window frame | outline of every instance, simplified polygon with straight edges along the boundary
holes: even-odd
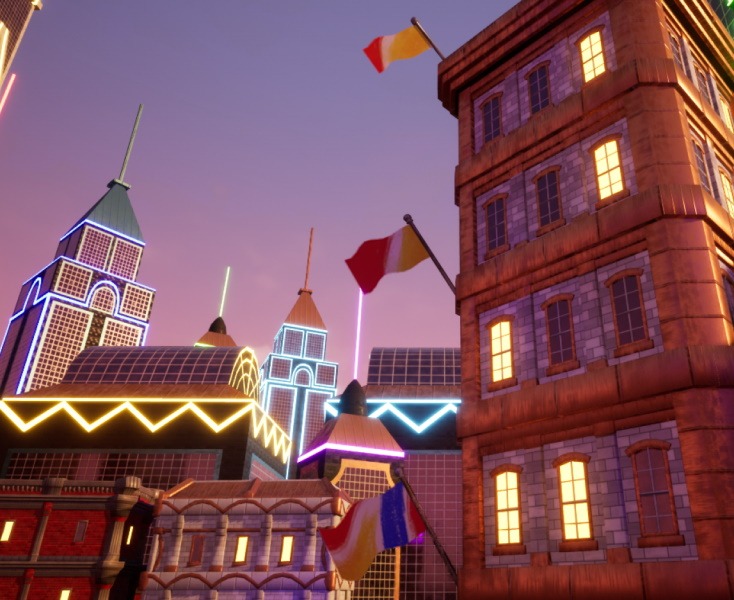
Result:
[[[577,351],[575,341],[575,335],[573,321],[573,294],[568,293],[554,295],[540,305],[545,314],[548,353],[549,361],[549,365],[546,369],[546,376],[550,376],[565,372],[579,368],[580,364],[577,355]],[[550,321],[548,311],[551,306],[562,302],[566,302],[568,306],[569,329],[571,338],[571,358],[557,363],[552,363],[552,351]]]
[[[284,566],[293,564],[293,558],[295,546],[295,536],[291,534],[286,534],[281,536],[281,546],[279,554],[279,559],[278,566]],[[284,553],[286,549],[286,541],[289,537],[291,541],[289,550],[288,557],[284,559]]]
[[[596,205],[597,210],[629,195],[630,191],[626,183],[626,176],[623,164],[622,150],[621,141],[624,136],[620,133],[616,133],[605,137],[594,143],[589,150],[595,175],[594,177],[598,201]],[[599,173],[596,155],[597,150],[611,142],[615,142],[618,159],[618,165],[611,170],[608,170],[603,173]],[[620,172],[620,178],[623,188],[603,198],[601,196],[600,177],[612,172],[614,168],[618,168]]]
[[[495,517],[495,541],[493,549],[493,555],[505,555],[526,554],[526,546],[523,542],[523,529],[522,518],[523,518],[521,485],[520,477],[523,470],[522,466],[508,463],[499,466],[493,469],[490,473],[494,483]],[[517,502],[519,542],[499,543],[499,516],[500,510],[498,507],[498,490],[497,481],[498,477],[509,472],[516,474],[517,480]],[[502,509],[508,512],[512,509]]]
[[[479,109],[481,112],[482,134],[482,146],[504,135],[502,113],[502,101],[503,91],[498,92],[493,94],[487,98],[479,105]],[[488,139],[487,137],[486,118],[485,108],[495,100],[497,101],[498,111],[498,129],[497,133]]]
[[[704,139],[703,139],[696,134],[692,133],[691,138],[691,143],[693,151],[693,163],[699,179],[699,185],[705,189],[710,195],[714,195],[712,179],[712,175],[709,171],[708,158],[708,149]],[[696,150],[700,150],[700,157],[697,153]],[[705,175],[705,181],[703,180],[702,175]]]
[[[612,308],[616,347],[614,351],[614,357],[617,358],[652,348],[654,344],[653,340],[650,338],[644,301],[641,279],[644,270],[638,268],[625,269],[614,274],[607,279],[604,284],[609,290],[609,296]],[[642,319],[642,326],[645,337],[625,344],[620,344],[620,334],[618,318],[616,306],[614,301],[613,284],[627,277],[634,277],[636,281]]]
[[[241,565],[246,564],[251,545],[249,539],[250,535],[238,535],[235,540],[235,548],[233,558],[233,565]],[[240,540],[245,539],[245,547],[244,558],[241,560],[237,560],[237,557],[240,545]]]
[[[563,206],[560,188],[560,177],[561,165],[555,165],[546,168],[535,175],[532,180],[535,187],[536,201],[538,220],[538,227],[536,231],[536,236],[540,236],[566,224],[565,218],[563,214]],[[546,177],[552,172],[556,172],[556,185],[559,217],[543,226],[542,222],[541,201],[539,183],[541,179]]]
[[[200,534],[191,535],[191,544],[189,550],[189,555],[187,565],[189,567],[202,565],[205,540],[205,536]]]
[[[715,107],[714,99],[712,93],[710,75],[709,71],[700,59],[694,56],[693,59],[693,66],[694,84],[703,98],[710,107]],[[701,80],[702,77],[703,83]]]
[[[493,196],[485,201],[482,205],[483,214],[486,230],[485,236],[487,248],[485,254],[485,260],[493,257],[510,249],[508,228],[507,209],[507,200],[510,195],[506,193]],[[503,224],[502,225],[503,244],[499,244],[493,248],[490,248],[490,226],[488,210],[490,206],[500,202],[502,203]]]
[[[515,346],[513,337],[515,315],[502,315],[489,322],[486,327],[488,338],[489,372],[489,381],[487,391],[491,392],[517,385],[517,373],[515,357]],[[492,365],[494,355],[492,347],[492,328],[503,322],[508,322],[510,330],[509,334],[510,340],[510,362],[512,373],[510,377],[495,381]]]
[[[720,176],[723,200],[723,207],[730,217],[734,218],[734,180],[733,180],[729,170],[725,168],[721,165],[721,161],[717,161],[719,164],[719,176]],[[727,189],[729,193],[727,195]]]
[[[577,38],[576,45],[578,52],[578,56],[580,61],[582,81],[582,85],[585,85],[603,75],[609,71],[603,32],[605,26],[602,24],[584,32],[582,35]],[[580,45],[596,33],[600,35],[601,55],[603,70],[589,79],[586,79],[586,73],[584,67],[585,63],[583,59],[583,53]],[[592,63],[596,55],[592,55],[591,59]]]
[[[558,482],[558,496],[562,538],[559,544],[559,551],[563,552],[574,551],[592,551],[598,549],[598,541],[595,537],[594,532],[594,522],[589,485],[589,475],[588,464],[590,461],[590,456],[576,452],[570,452],[559,456],[552,461],[552,465],[555,469]],[[564,507],[561,474],[561,467],[566,463],[579,462],[583,464],[587,511],[588,510],[590,538],[566,539],[565,522],[563,512]],[[572,503],[577,504],[579,501],[574,500]],[[564,504],[569,504],[572,502],[567,502]]]
[[[551,86],[550,71],[549,67],[551,62],[549,59],[533,66],[525,75],[528,91],[528,101],[529,115],[532,116],[541,112],[546,108],[552,105],[552,91]],[[546,81],[547,87],[547,92],[546,103],[535,110],[533,108],[533,87],[531,83],[531,78],[533,74],[537,73],[543,69],[545,72]]]
[[[721,116],[726,128],[730,133],[734,133],[734,114],[731,107],[731,101],[726,98],[723,94],[719,93],[719,103],[721,107]]]
[[[671,446],[668,441],[650,439],[638,441],[625,449],[625,453],[630,459],[632,466],[640,527],[640,536],[637,541],[638,547],[652,547],[682,545],[686,544],[684,538],[680,533],[668,457],[667,453]],[[666,484],[666,491],[670,508],[673,527],[671,531],[659,532],[646,532],[643,505],[641,499],[639,476],[639,471],[636,457],[644,450],[655,450],[661,452],[664,467]]]

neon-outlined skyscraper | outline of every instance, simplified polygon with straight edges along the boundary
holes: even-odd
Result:
[[[144,344],[155,290],[136,282],[145,242],[128,196],[129,186],[123,179],[134,136],[134,130],[120,177],[108,183],[109,190],[61,237],[54,260],[23,284],[0,351],[0,394],[18,394],[58,383],[73,359],[87,346],[136,346]]]

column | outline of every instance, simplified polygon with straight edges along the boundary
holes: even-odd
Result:
[[[215,543],[212,558],[209,569],[210,572],[221,572],[223,569],[224,557],[227,539],[228,519],[228,515],[223,513],[220,516],[215,536]]]
[[[171,550],[166,563],[163,567],[163,572],[176,572],[178,569],[179,558],[183,540],[183,531],[185,519],[183,514],[179,514],[176,519],[176,523],[171,532]]]
[[[273,517],[270,513],[264,516],[263,523],[261,527],[260,542],[260,547],[258,553],[258,559],[255,568],[255,572],[264,572],[269,570],[269,564],[272,535],[272,525]]]
[[[302,571],[315,571],[315,563],[317,535],[317,514],[310,514],[308,517],[305,529],[305,552],[303,562],[301,568]]]

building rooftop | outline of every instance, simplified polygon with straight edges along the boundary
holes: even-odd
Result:
[[[392,348],[378,347],[372,349],[370,355],[367,382],[367,386],[374,385],[401,386],[407,385],[439,386],[461,386],[461,360],[459,348]]]
[[[239,481],[198,481],[188,480],[165,493],[165,497],[170,499],[225,498],[307,498],[342,497],[351,502],[348,496],[341,490],[332,484],[328,479],[265,481],[256,478],[251,480]]]
[[[317,329],[326,330],[326,327],[320,314],[312,298],[312,294],[311,290],[301,289],[297,300],[293,307],[284,321],[287,324],[298,325]]]

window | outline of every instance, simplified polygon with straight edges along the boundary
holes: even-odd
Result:
[[[130,545],[132,541],[134,532],[134,528],[133,526],[129,526],[128,530],[125,545]]]
[[[0,20],[0,81],[5,71],[7,56],[7,52],[9,41],[9,30],[7,26]]]
[[[727,172],[722,169],[720,173],[726,209],[733,218],[734,216],[734,189],[731,178]]]
[[[236,563],[242,563],[246,562],[247,556],[248,544],[249,536],[239,536],[238,535],[234,561]]]
[[[698,140],[694,139],[693,138],[692,143],[695,161],[701,182],[701,185],[711,194],[711,185],[706,162],[706,158],[703,146]]]
[[[491,377],[493,382],[497,382],[513,378],[512,355],[511,324],[509,320],[502,320],[490,326],[491,371]]]
[[[281,565],[290,564],[292,561],[294,538],[294,536],[290,535],[285,535],[282,537],[282,541],[279,564]]]
[[[498,94],[490,98],[482,104],[483,132],[483,140],[485,143],[497,137],[501,134],[501,95]]]
[[[652,341],[648,338],[640,286],[640,278],[642,271],[638,269],[630,269],[617,274],[605,283],[610,289],[615,328],[616,339],[618,348],[614,356],[619,356],[632,352],[652,347]]]
[[[571,311],[571,301],[573,296],[569,294],[561,297],[557,296],[545,302],[542,306],[546,313],[548,341],[549,362],[550,366],[547,374],[550,375],[570,369],[577,368],[578,364],[575,360],[575,350]]]
[[[61,590],[59,598],[59,600],[70,600],[71,596],[71,589],[63,589],[65,590]]]
[[[295,356],[302,356],[303,347],[303,331],[291,329],[285,329],[283,354]]]
[[[734,274],[724,271],[722,274],[723,283],[724,285],[726,298],[729,311],[730,320],[734,325]]]
[[[528,83],[531,115],[550,105],[550,94],[548,70],[548,65],[545,64],[538,67],[529,73],[527,77]]]
[[[597,147],[593,150],[599,197],[601,201],[616,194],[624,190],[624,186],[619,154],[619,144],[617,140],[610,140]]]
[[[555,169],[543,174],[536,179],[536,191],[538,203],[540,228],[548,227],[551,224],[560,221],[562,217],[560,200],[559,181],[559,169]]]
[[[589,498],[587,482],[586,463],[581,460],[570,460],[558,466],[559,474],[563,540],[573,540],[592,539]]]
[[[197,566],[201,564],[203,555],[204,537],[203,535],[193,535],[192,540],[191,547],[189,557],[188,566]]]
[[[10,539],[15,522],[14,520],[9,520],[4,522],[2,530],[0,534],[0,542],[8,542]]]
[[[707,74],[703,67],[698,62],[694,61],[694,70],[697,86],[702,96],[708,104],[713,105],[712,97]]]
[[[679,36],[672,31],[668,29],[668,34],[670,42],[673,58],[676,64],[682,69],[687,72],[684,62],[680,39]]]
[[[727,128],[730,132],[734,132],[734,118],[732,114],[731,106],[730,102],[726,100],[723,96],[720,96],[720,103],[722,111],[723,120]]]
[[[497,545],[520,544],[521,540],[519,483],[519,471],[513,469],[498,473],[495,477],[497,533]]]
[[[642,535],[653,535],[678,534],[678,529],[667,457],[667,451],[670,447],[669,442],[655,441],[650,440],[635,444],[626,451],[632,460],[635,480]]]
[[[581,40],[579,46],[581,57],[582,67],[584,82],[588,82],[603,73],[606,69],[603,50],[601,31],[595,31]]]
[[[77,522],[75,534],[73,540],[74,543],[79,543],[83,542],[85,538],[88,525],[88,520],[81,520]]]
[[[501,197],[489,201],[485,206],[487,230],[487,254],[490,255],[495,251],[499,252],[504,249],[507,243],[505,197]]]

